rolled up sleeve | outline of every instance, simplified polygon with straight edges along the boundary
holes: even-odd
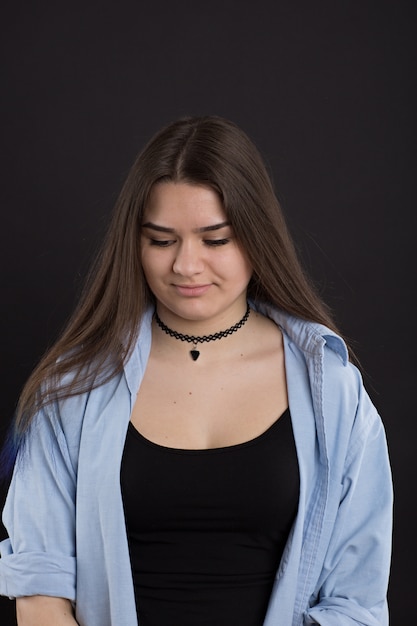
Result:
[[[67,598],[74,602],[76,593],[75,503],[76,493],[76,476],[56,407],[49,407],[48,411],[42,411],[33,421],[19,452],[3,512],[3,522],[10,537],[0,543],[0,594],[13,598],[30,595],[46,595]]]
[[[304,625],[319,624],[323,626],[351,626],[359,624],[363,626],[388,626],[388,615],[386,597],[390,565],[392,522],[392,480],[385,435],[382,423],[366,393],[362,392],[349,454],[346,459],[342,495],[319,585],[316,604],[305,614]]]
[[[67,557],[60,554],[54,555],[41,552],[13,553],[10,539],[5,539],[0,545],[1,562],[0,566],[1,574],[1,587],[2,595],[6,595],[10,598],[33,595],[44,595],[68,598],[71,602],[75,600],[75,580],[76,566],[74,557]]]

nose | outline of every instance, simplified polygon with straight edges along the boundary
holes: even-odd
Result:
[[[187,277],[190,277],[203,271],[204,267],[204,262],[202,252],[199,248],[198,242],[182,242],[177,249],[175,258],[173,264],[173,269],[174,273]]]

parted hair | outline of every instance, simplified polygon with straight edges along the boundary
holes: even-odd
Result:
[[[182,182],[210,187],[219,194],[228,219],[253,268],[253,274],[248,289],[248,297],[257,302],[267,302],[295,316],[326,325],[337,332],[331,314],[302,268],[266,167],[255,145],[239,127],[230,121],[216,116],[182,118],[163,128],[147,144],[137,157],[122,188],[114,209],[107,233],[90,271],[77,307],[59,338],[43,357],[23,388],[16,412],[15,429],[20,435],[26,431],[35,413],[52,399],[69,397],[86,391],[120,373],[136,341],[144,312],[154,301],[142,271],[140,256],[140,230],[145,207],[152,187],[162,181]]]

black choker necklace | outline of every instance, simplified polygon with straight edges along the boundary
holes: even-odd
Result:
[[[211,342],[228,336],[240,329],[246,322],[250,313],[249,303],[245,314],[239,322],[227,329],[213,334],[201,336],[195,336],[183,334],[173,330],[166,326],[160,319],[156,311],[155,312],[155,319],[157,324],[165,333],[174,338],[193,344],[193,347],[190,351],[191,358],[195,361],[200,357],[200,351],[196,349],[198,343]]]

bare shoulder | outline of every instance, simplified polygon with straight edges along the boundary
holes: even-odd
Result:
[[[270,354],[276,357],[283,353],[283,338],[281,329],[279,327],[274,321],[258,312],[252,310],[251,315],[251,323],[248,327],[248,331],[251,333],[252,345],[254,351],[254,355],[260,355],[266,358]]]

